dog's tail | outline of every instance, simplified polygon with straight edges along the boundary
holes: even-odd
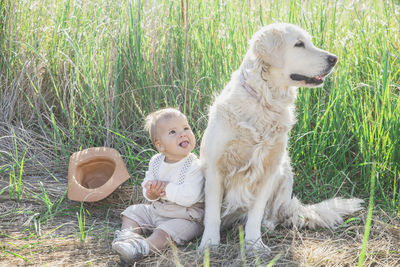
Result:
[[[286,212],[287,218],[290,220],[285,220],[285,225],[292,224],[300,228],[304,227],[313,228],[319,227],[334,228],[342,223],[343,223],[343,217],[351,214],[364,208],[360,205],[365,201],[355,198],[348,199],[338,198],[329,199],[316,204],[308,205],[302,204],[297,198],[293,197],[288,206]]]

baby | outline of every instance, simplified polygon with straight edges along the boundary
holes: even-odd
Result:
[[[152,204],[140,204],[129,206],[122,214],[122,226],[120,231],[116,231],[114,240],[111,248],[120,255],[122,263],[131,264],[152,253],[167,248],[171,240],[181,245],[200,235],[203,230],[202,220],[204,213],[203,191],[204,179],[201,171],[199,159],[191,152],[194,148],[196,143],[195,137],[188,123],[186,116],[176,109],[166,108],[157,111],[149,115],[146,119],[145,129],[149,132],[150,138],[159,153],[152,157],[142,185],[144,197]],[[141,234],[152,234],[145,239]]]

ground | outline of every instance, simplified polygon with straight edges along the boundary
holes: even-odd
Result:
[[[104,200],[94,203],[87,203],[83,206],[66,198],[66,181],[48,181],[40,186],[40,182],[24,182],[22,200],[18,201],[13,196],[10,201],[7,179],[0,179],[0,186],[3,190],[0,196],[0,237],[1,243],[0,266],[119,266],[119,258],[110,249],[114,231],[120,227],[119,213],[130,203],[144,202],[139,187],[126,183]],[[266,255],[245,256],[242,252],[238,230],[241,226],[236,226],[222,233],[222,245],[204,256],[195,251],[200,238],[183,247],[175,246],[159,254],[144,259],[135,266],[264,266],[273,260],[276,266],[356,266],[363,238],[366,214],[364,210],[347,220],[345,224],[334,230],[318,229],[318,230],[278,228],[273,232],[263,234],[264,242],[272,248],[272,254]],[[373,218],[366,258],[365,266],[400,266],[400,227],[399,220],[388,215],[381,211],[376,211]],[[79,225],[79,215],[81,215],[81,233]],[[33,181],[41,179],[29,179]]]

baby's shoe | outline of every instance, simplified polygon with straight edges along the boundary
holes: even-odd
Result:
[[[120,255],[120,258],[123,264],[131,264],[135,262],[148,255],[150,251],[149,245],[143,237],[138,234],[134,233],[134,237],[119,241],[113,241],[112,245],[112,249]]]
[[[127,229],[117,230],[116,229],[114,236],[114,240],[112,242],[112,246],[115,242],[119,241],[122,241],[127,239],[136,237],[137,235],[133,230],[132,228],[125,228]]]

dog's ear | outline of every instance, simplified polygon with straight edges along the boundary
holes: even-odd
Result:
[[[283,52],[283,38],[282,33],[278,31],[273,29],[267,29],[256,33],[252,40],[252,45],[253,53],[263,61],[267,65],[278,68],[282,68],[284,62],[283,55],[282,50]]]

